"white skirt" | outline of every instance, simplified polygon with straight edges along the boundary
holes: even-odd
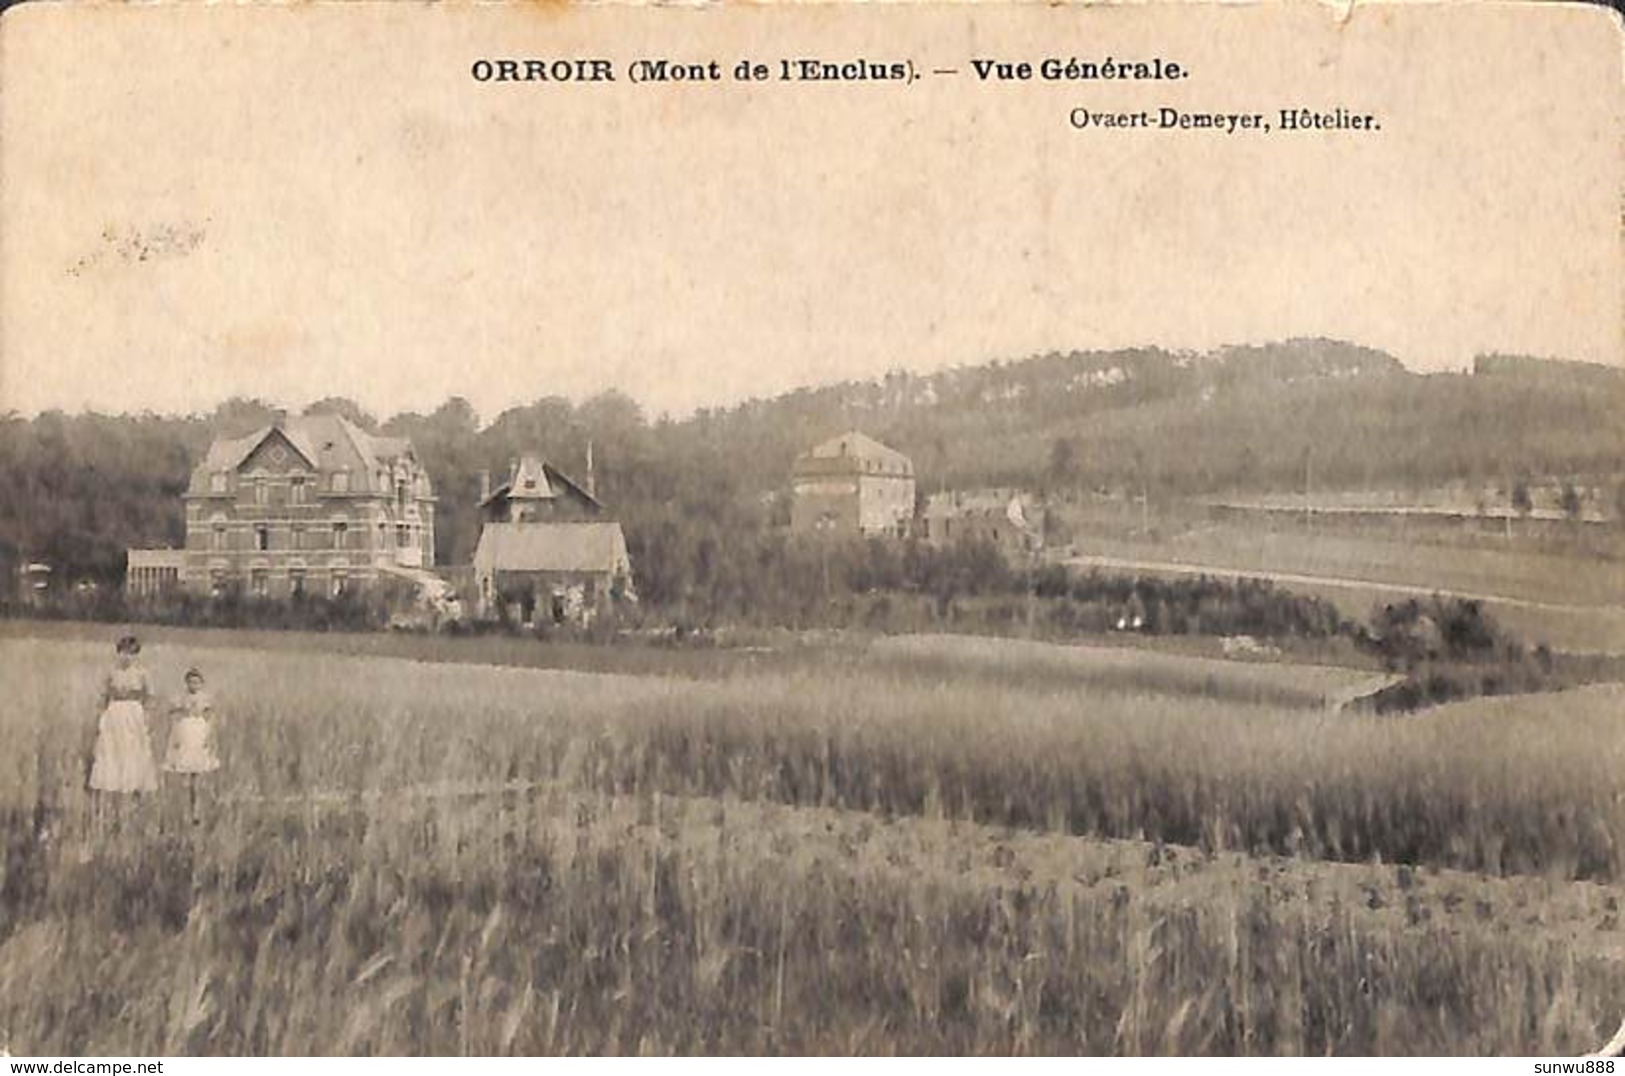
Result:
[[[142,792],[157,790],[158,774],[149,739],[144,706],[137,700],[113,700],[100,717],[88,787],[94,790],[116,792]]]
[[[188,716],[178,720],[171,729],[168,745],[163,767],[166,772],[188,774],[211,772],[219,768],[220,762],[214,749],[212,730],[209,722],[204,717]]]

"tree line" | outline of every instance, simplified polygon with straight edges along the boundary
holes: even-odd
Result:
[[[790,467],[801,450],[847,429],[859,428],[912,456],[922,491],[1012,484],[1056,493],[1117,487],[1167,496],[1214,490],[1298,490],[1310,470],[1328,488],[1506,474],[1527,497],[1528,475],[1625,474],[1625,430],[1616,418],[1625,379],[1603,368],[1497,359],[1473,375],[1412,375],[1383,353],[1331,341],[1310,340],[1192,355],[1151,349],[1047,354],[1016,362],[826,386],[699,412],[681,420],[648,417],[625,393],[607,392],[578,403],[553,396],[505,410],[485,423],[465,398],[453,398],[428,413],[407,412],[380,419],[347,398],[317,400],[307,411],[337,411],[366,429],[409,438],[436,486],[436,563],[468,564],[477,538],[479,471],[501,477],[514,457],[537,452],[579,479],[592,442],[598,495],[623,523],[642,595],[657,607],[737,606],[740,593],[798,578],[810,556],[782,534]],[[0,415],[0,563],[10,581],[24,559],[45,559],[64,577],[116,585],[128,546],[179,545],[184,537],[183,490],[213,436],[238,436],[271,421],[274,411],[266,401],[235,398],[206,415]]]

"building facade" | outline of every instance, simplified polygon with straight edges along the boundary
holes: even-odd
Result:
[[[505,610],[512,619],[526,623],[585,624],[611,612],[617,603],[634,600],[630,560],[619,522],[495,523],[484,525],[472,560],[481,616],[495,617]]]
[[[335,597],[354,591],[369,591],[390,577],[427,580],[434,561],[435,502],[429,478],[406,439],[372,435],[337,414],[280,418],[246,437],[216,440],[193,474],[186,494],[187,532],[180,582],[189,592],[219,595],[231,589],[253,597],[288,599],[309,595]]]
[[[792,470],[791,527],[793,531],[841,536],[904,536],[911,526],[915,509],[916,483],[912,462],[907,456],[860,433],[851,432],[818,445],[797,459]]]

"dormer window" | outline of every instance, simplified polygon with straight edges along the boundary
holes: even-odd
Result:
[[[227,492],[228,488],[228,477],[226,472],[222,471],[217,471],[211,474],[210,481],[210,488],[212,493],[219,494]]]
[[[346,469],[334,472],[331,479],[333,492],[338,493],[347,493],[350,489],[350,472]]]

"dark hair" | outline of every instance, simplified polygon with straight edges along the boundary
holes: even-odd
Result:
[[[125,653],[138,654],[141,649],[139,641],[135,636],[127,634],[119,638],[116,644],[116,651],[119,653]]]
[[[206,679],[198,667],[194,666],[187,669],[182,679],[189,680],[195,677],[200,680]]]

